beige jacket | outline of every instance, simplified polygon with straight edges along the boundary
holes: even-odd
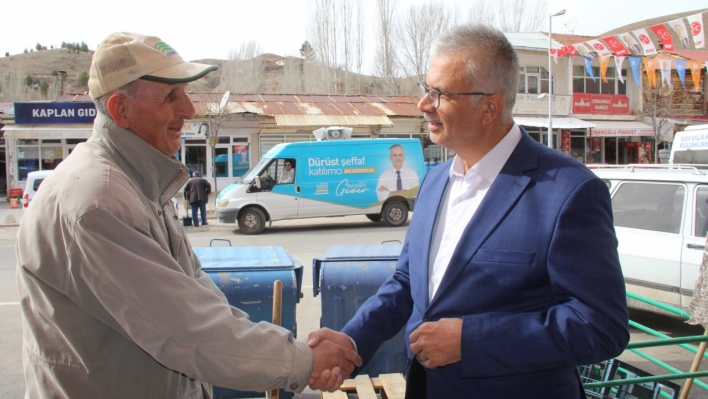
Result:
[[[224,296],[201,268],[170,200],[188,178],[185,165],[160,153],[133,133],[115,126],[99,113],[91,140],[79,146],[45,181],[22,220],[17,239],[18,281],[23,321],[23,359],[28,398],[202,398],[202,387],[211,395],[211,384],[239,390],[262,391],[278,387],[300,393],[308,381],[312,364],[312,352],[304,343],[295,341],[288,330],[265,323],[252,324],[245,313],[227,304]]]

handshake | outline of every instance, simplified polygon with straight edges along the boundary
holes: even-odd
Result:
[[[343,333],[334,331],[327,328],[323,328],[309,334],[307,344],[312,348],[313,354],[313,365],[309,385],[311,389],[331,392],[337,390],[353,371],[355,367],[362,365],[362,359],[357,353],[350,337]]]

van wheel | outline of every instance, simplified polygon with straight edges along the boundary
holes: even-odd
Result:
[[[382,217],[381,214],[367,214],[366,216],[369,220],[373,222],[377,222],[381,221]]]
[[[266,220],[264,213],[259,209],[254,207],[250,207],[245,209],[239,214],[238,221],[239,230],[244,234],[253,235],[261,233],[264,229]]]
[[[408,210],[406,206],[402,203],[398,201],[394,201],[386,204],[385,205],[382,212],[383,223],[390,227],[397,227],[403,225],[407,221],[408,215]]]

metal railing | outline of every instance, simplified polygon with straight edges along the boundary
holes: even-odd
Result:
[[[698,371],[702,359],[708,357],[705,351],[708,340],[708,330],[702,335],[673,338],[631,320],[628,325],[658,338],[657,340],[648,340],[629,343],[626,349],[646,359],[671,373],[662,375],[640,377],[631,370],[623,369],[622,365],[610,364],[612,366],[603,371],[604,375],[601,381],[582,383],[589,397],[605,398],[604,393],[608,391],[600,388],[611,388],[614,397],[623,397],[623,386],[635,386],[645,384],[654,384],[667,381],[687,379],[681,391],[681,399],[687,398],[693,384],[708,391],[708,384],[694,378],[708,377],[708,371]],[[690,371],[684,372],[640,350],[642,348],[665,346],[676,345],[695,354],[694,361]],[[682,310],[627,291],[627,297],[640,301],[674,314],[685,319],[689,319],[690,315]],[[658,395],[668,398],[677,398],[662,390],[657,390]],[[619,371],[618,375],[631,375],[635,378],[616,379],[615,370]],[[700,343],[699,348],[688,343]],[[629,394],[628,398],[636,397]],[[614,369],[610,373],[610,368]]]

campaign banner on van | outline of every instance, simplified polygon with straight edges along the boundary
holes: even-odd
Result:
[[[96,115],[95,103],[91,102],[14,102],[14,114],[15,124],[92,124]]]
[[[415,197],[425,172],[419,142],[410,143],[397,143],[381,145],[356,145],[354,141],[350,141],[350,145],[342,145],[331,148],[336,151],[315,153],[299,161],[306,160],[305,171],[297,174],[306,182],[303,187],[303,196],[310,199],[362,208],[369,207],[390,197],[397,196],[405,198]]]
[[[302,201],[294,202],[270,196],[268,206],[273,213],[280,212],[276,208],[283,208],[282,213],[293,212],[296,206],[298,217],[328,214],[347,214],[346,208],[366,209],[379,206],[389,198],[407,199],[415,198],[426,171],[420,140],[411,139],[364,139],[350,140],[279,144],[263,155],[263,170],[255,172],[262,177],[265,173],[275,181],[270,183],[265,179],[258,190],[259,194],[265,191],[290,197],[299,197]],[[294,168],[294,180],[289,176]]]

